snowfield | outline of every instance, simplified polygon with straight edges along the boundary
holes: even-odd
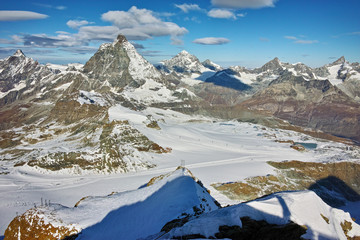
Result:
[[[213,197],[223,205],[238,203],[224,196],[211,187],[211,183],[239,181],[251,176],[261,176],[274,173],[274,169],[265,162],[291,160],[328,162],[341,160],[354,161],[359,161],[359,154],[357,149],[350,150],[343,144],[316,139],[296,132],[267,128],[255,124],[232,121],[228,122],[223,122],[201,116],[189,116],[173,111],[154,108],[148,108],[142,112],[136,111],[118,105],[109,108],[109,120],[128,120],[130,124],[153,141],[164,147],[170,147],[173,152],[165,154],[145,154],[149,161],[158,166],[149,170],[119,174],[101,175],[89,172],[79,175],[65,171],[61,172],[41,172],[36,169],[25,166],[13,168],[11,163],[4,162],[0,172],[9,172],[9,174],[0,174],[0,237],[12,219],[35,205],[39,206],[42,199],[65,206],[72,207],[84,196],[105,196],[113,192],[123,193],[137,189],[149,181],[152,177],[172,171],[184,161],[187,168],[203,182],[204,186],[210,190]],[[315,143],[318,147],[302,152],[296,151],[287,144],[275,142],[276,139],[281,140],[292,140],[296,142]],[[146,127],[145,123],[149,114],[158,122],[161,130]]]

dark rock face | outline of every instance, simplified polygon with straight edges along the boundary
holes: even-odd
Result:
[[[248,240],[256,240],[260,239],[267,240],[290,240],[288,239],[296,240],[300,240],[304,239],[301,236],[306,233],[306,228],[299,225],[295,223],[291,222],[287,224],[283,225],[270,224],[263,220],[259,221],[254,220],[249,217],[240,217],[243,225],[241,229],[239,226],[228,226],[224,225],[219,227],[219,232],[215,234],[216,239]],[[199,234],[192,234],[194,235],[177,236],[172,239],[206,239],[206,237]]]
[[[252,219],[248,217],[242,217],[241,220],[243,225],[241,229],[239,226],[219,226],[219,232],[215,234],[215,237],[219,239],[228,238],[236,240],[254,240],[261,239],[274,240],[303,239],[301,236],[306,233],[306,229],[298,224],[292,222],[285,225],[280,225],[270,224],[265,221],[257,221]]]
[[[129,73],[129,64],[130,60],[125,49],[121,46],[127,39],[119,34],[118,41],[114,44],[103,44],[97,52],[90,59],[84,66],[83,72],[89,76],[90,78],[98,80],[103,83],[107,80],[113,87],[117,87],[121,88],[126,86],[133,81],[132,77]]]

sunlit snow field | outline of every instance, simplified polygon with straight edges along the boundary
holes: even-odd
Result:
[[[211,190],[211,195],[223,205],[237,203],[230,200],[211,187],[211,183],[238,181],[250,176],[266,175],[273,172],[273,168],[266,164],[266,161],[299,160],[304,161],[322,161],[353,160],[343,144],[320,140],[301,134],[289,131],[266,128],[262,126],[248,123],[230,122],[221,122],[210,118],[189,116],[168,110],[149,108],[141,112],[136,112],[120,106],[115,106],[109,109],[109,120],[129,120],[130,124],[142,132],[151,140],[163,147],[171,147],[173,152],[165,154],[147,154],[150,162],[155,163],[157,167],[139,172],[134,172],[123,174],[96,174],[86,173],[79,175],[69,173],[41,172],[36,169],[24,166],[16,168],[10,168],[10,174],[0,176],[0,236],[4,234],[5,229],[16,214],[21,214],[28,209],[41,203],[41,199],[68,206],[73,206],[82,197],[92,195],[105,195],[115,192],[122,192],[136,189],[147,183],[152,177],[172,171],[183,162],[190,171],[203,182],[206,187]],[[317,143],[317,148],[303,152],[299,152],[291,148],[289,144],[275,142],[274,139],[283,140],[292,140],[296,142]],[[150,113],[157,120],[161,130],[149,128],[144,123]]]

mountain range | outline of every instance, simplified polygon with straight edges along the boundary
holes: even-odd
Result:
[[[278,171],[279,175],[253,176],[243,181],[211,183],[216,194],[254,201],[225,208],[221,207],[204,186],[189,170],[181,167],[173,173],[159,176],[137,190],[115,193],[100,197],[84,197],[73,208],[51,203],[32,208],[14,219],[5,233],[5,240],[24,236],[31,240],[37,234],[45,233],[44,239],[70,237],[84,239],[127,236],[131,239],[207,238],[212,237],[238,239],[239,234],[248,238],[260,229],[264,235],[273,234],[273,229],[280,229],[282,239],[298,239],[302,236],[314,239],[350,239],[359,234],[359,227],[348,214],[326,205],[338,200],[344,205],[347,201],[358,200],[358,177],[358,171],[345,171],[349,176],[337,172],[338,161],[346,159],[355,163],[360,155],[360,63],[348,63],[343,57],[320,68],[311,68],[302,63],[290,64],[275,58],[259,68],[249,69],[239,66],[224,68],[210,60],[201,61],[195,56],[185,51],[155,66],[142,57],[124,36],[119,35],[114,42],[101,44],[97,52],[84,64],[71,64],[64,66],[53,64],[43,65],[25,56],[21,50],[0,61],[0,175],[9,177],[43,174],[79,176],[102,174],[136,173],[162,166],[185,156],[197,159],[211,158],[214,150],[219,155],[236,154],[236,159],[222,158],[211,164],[230,164],[234,161],[242,162],[243,144],[249,140],[251,146],[244,153],[252,155],[259,151],[271,160],[273,148],[290,154],[289,158],[277,156],[278,160],[293,160],[291,156],[308,161],[307,157],[317,157],[314,161],[335,163],[332,167],[317,166],[325,174],[306,173],[315,166],[296,167],[296,171],[284,171],[300,164],[286,161],[278,165],[271,161],[265,163]],[[333,174],[351,187],[356,187],[350,198],[340,198],[334,193],[343,187],[329,187],[334,182],[323,182],[313,191],[306,191],[272,194],[276,190],[302,190]],[[269,185],[269,196],[253,200],[257,195],[249,191]],[[306,155],[312,140],[323,145]],[[121,222],[122,228],[112,229],[114,222]],[[230,138],[218,145],[213,139]],[[195,161],[191,166],[200,167],[205,163]],[[151,223],[140,229],[144,219]],[[302,212],[304,200],[309,210]],[[250,163],[257,167],[257,160],[251,159]],[[266,210],[269,205],[273,206],[270,212]],[[242,232],[243,226],[250,232]],[[174,146],[176,141],[184,144]],[[280,144],[290,144],[286,148]]]

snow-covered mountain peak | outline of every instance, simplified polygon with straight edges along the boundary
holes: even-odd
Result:
[[[142,84],[148,79],[159,80],[161,75],[156,68],[139,54],[137,52],[134,46],[130,42],[129,43],[123,35],[119,35],[113,43],[102,44],[99,49],[84,66],[84,73],[89,75],[92,78],[100,80],[102,82],[109,82],[114,87],[118,87],[122,88],[126,86],[134,80],[137,82],[137,85]]]
[[[25,56],[21,49],[18,49],[13,55],[13,56],[18,57],[25,57]]]
[[[201,63],[197,57],[191,54],[184,50],[183,50],[171,59],[162,61],[163,65],[162,64],[161,69],[167,72],[174,72],[182,74],[202,73],[209,70],[201,64]]]

